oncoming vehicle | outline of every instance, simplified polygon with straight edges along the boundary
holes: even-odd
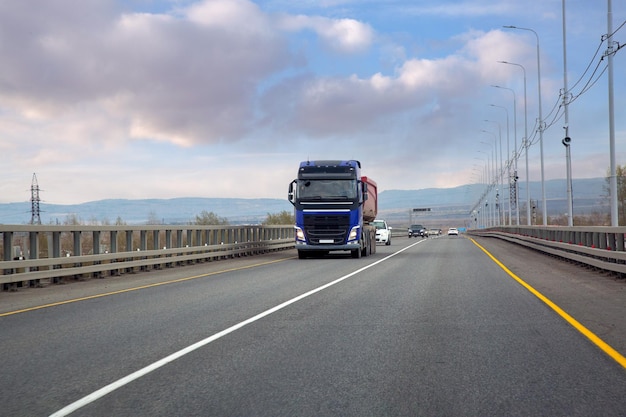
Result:
[[[420,224],[414,224],[409,227],[408,232],[408,236],[409,238],[414,237],[424,237],[426,232],[424,226]]]
[[[295,227],[295,245],[300,259],[310,256],[324,255],[332,251],[350,251],[352,257],[357,258],[374,254],[376,250],[376,229],[370,224],[377,216],[377,183],[370,178],[361,175],[361,163],[356,160],[323,160],[313,161],[307,160],[300,163],[296,179],[289,184],[288,199],[294,206]]]
[[[432,236],[437,236],[441,235],[441,229],[433,228],[431,228],[426,232],[429,237]]]
[[[448,233],[447,233],[449,236],[452,235],[458,236],[459,234],[458,229],[456,228],[452,228],[452,227],[448,229]]]
[[[388,226],[385,220],[377,219],[370,223],[376,228],[376,243],[384,243],[387,245],[391,245],[391,230],[392,228]]]

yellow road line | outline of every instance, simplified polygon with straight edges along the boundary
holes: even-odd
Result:
[[[473,239],[469,239],[477,246],[511,277],[551,308],[571,325],[617,362],[624,368],[626,368],[626,358],[579,322],[542,294],[527,283],[517,276],[498,260],[490,253]]]
[[[156,283],[120,290],[88,296],[37,306],[27,308],[3,313],[0,313],[0,317],[8,316],[31,311],[58,306],[71,303],[93,299],[139,290],[165,285],[182,282],[235,271],[253,268],[256,267],[281,262],[291,258],[292,257],[282,259],[264,262],[251,265],[238,267],[187,277]]]

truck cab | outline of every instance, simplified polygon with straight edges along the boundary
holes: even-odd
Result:
[[[299,257],[304,258],[308,254],[319,254],[341,250],[350,251],[353,257],[366,256],[375,252],[375,243],[374,228],[368,224],[375,218],[377,207],[376,183],[366,177],[362,177],[360,171],[360,162],[355,160],[323,160],[300,162],[297,178],[289,184],[288,200],[294,205],[295,229],[295,242]]]

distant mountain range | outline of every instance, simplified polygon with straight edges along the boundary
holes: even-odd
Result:
[[[231,224],[252,224],[262,222],[268,215],[293,210],[292,206],[286,199],[194,198],[188,198],[131,200],[125,199],[108,199],[72,205],[64,205],[40,203],[40,215],[42,224],[63,224],[71,215],[85,223],[102,222],[114,223],[119,218],[127,224],[144,224],[151,220],[166,224],[184,224],[192,222],[203,211],[212,212],[221,217],[228,219]],[[469,217],[469,212],[485,189],[482,184],[471,184],[452,188],[434,188],[415,190],[387,190],[379,194],[379,217],[385,218],[393,225],[405,225],[412,221],[413,209],[431,209],[427,212],[420,212],[426,219],[458,221]],[[594,212],[609,212],[605,178],[573,180],[574,214],[590,214]],[[550,216],[567,212],[566,180],[551,180],[545,182],[547,207]],[[0,204],[0,224],[29,224],[31,219],[31,202],[21,202]],[[541,197],[541,182],[530,182],[531,199],[536,200]],[[520,207],[525,207],[526,195],[525,182],[521,182],[519,194]]]

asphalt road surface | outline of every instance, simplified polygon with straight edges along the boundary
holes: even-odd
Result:
[[[626,283],[615,278],[492,239],[443,236],[426,240],[394,239],[391,246],[379,245],[375,256],[355,260],[344,254],[300,261],[292,251],[55,286],[0,294],[0,351],[3,357],[0,379],[0,415],[13,416],[331,416],[555,416],[626,415],[626,368],[622,361],[626,346]]]

